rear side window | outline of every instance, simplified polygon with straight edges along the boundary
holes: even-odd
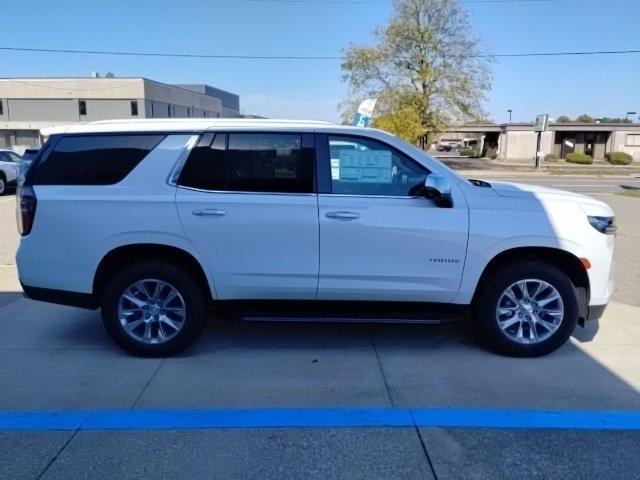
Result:
[[[198,145],[192,152],[182,171],[179,181],[179,185],[206,190],[246,192],[291,193],[312,193],[314,189],[314,155],[312,146],[303,145],[303,135],[279,133],[232,133],[216,135],[212,140],[211,134],[204,134]]]
[[[111,185],[119,182],[127,176],[142,160],[156,146],[164,139],[165,135],[84,135],[62,137],[51,154],[41,160],[36,169],[32,173],[29,180],[32,184],[47,185]]]

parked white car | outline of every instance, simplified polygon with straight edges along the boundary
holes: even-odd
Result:
[[[8,189],[17,186],[17,178],[21,160],[19,155],[11,150],[5,149],[0,149],[0,195],[5,194]]]
[[[111,121],[66,127],[51,136],[34,161],[18,196],[20,244],[16,260],[25,294],[33,299],[93,308],[101,307],[104,324],[111,337],[125,350],[142,355],[170,355],[190,345],[202,330],[209,307],[250,320],[413,322],[435,323],[459,319],[469,313],[488,345],[499,352],[517,356],[543,355],[563,345],[578,324],[600,317],[612,293],[612,258],[615,234],[614,213],[606,204],[586,196],[534,186],[466,180],[422,151],[382,131],[316,122],[203,119],[199,120]]]

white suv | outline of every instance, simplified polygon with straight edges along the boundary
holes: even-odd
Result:
[[[498,352],[519,356],[538,356],[556,349],[568,339],[577,323],[600,317],[610,297],[615,225],[613,211],[601,201],[567,192],[524,185],[466,180],[417,148],[381,131],[309,121],[206,120],[114,121],[71,126],[51,136],[35,160],[18,195],[18,224],[22,236],[17,256],[20,280],[28,298],[91,308],[101,307],[104,325],[115,342],[127,351],[142,355],[170,355],[192,343],[202,329],[209,307],[249,320],[439,322],[459,319],[469,312],[486,342]]]

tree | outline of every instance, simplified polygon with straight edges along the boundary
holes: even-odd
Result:
[[[570,123],[572,122],[571,118],[565,115],[561,115],[556,119],[556,123]]]
[[[581,123],[594,123],[595,121],[596,120],[592,117],[586,114],[582,114],[576,118],[576,122]]]
[[[393,133],[399,137],[409,142],[415,143],[423,136],[424,132],[420,116],[416,110],[410,106],[406,106],[397,109],[391,112],[377,116],[373,121],[373,127],[381,129]]]
[[[460,5],[458,0],[394,0],[394,12],[389,24],[374,31],[374,45],[349,46],[342,64],[343,80],[349,84],[350,101],[342,105],[345,118],[350,117],[361,99],[376,96],[378,101],[374,115],[380,119],[377,123],[408,140],[415,141],[413,128],[407,133],[399,118],[419,119],[421,131],[417,136],[424,145],[428,133],[439,132],[452,123],[478,118],[483,115],[481,103],[490,87],[489,59],[482,55],[479,40],[472,37],[467,13]]]

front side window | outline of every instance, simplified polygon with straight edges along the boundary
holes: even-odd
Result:
[[[145,135],[77,135],[64,137],[56,144],[55,148],[48,156],[38,163],[30,178],[31,184],[42,185],[111,185],[121,181],[164,139],[164,135],[151,134]]]
[[[302,136],[298,134],[260,133],[232,133],[230,134],[205,134],[191,153],[181,173],[178,183],[183,186],[206,190],[238,192],[298,193],[313,193],[314,164],[313,157],[302,146]]]
[[[425,168],[387,146],[377,141],[358,137],[338,136],[329,136],[329,148],[331,167],[332,193],[337,194],[393,196],[412,196],[412,189],[423,184],[428,173]]]

